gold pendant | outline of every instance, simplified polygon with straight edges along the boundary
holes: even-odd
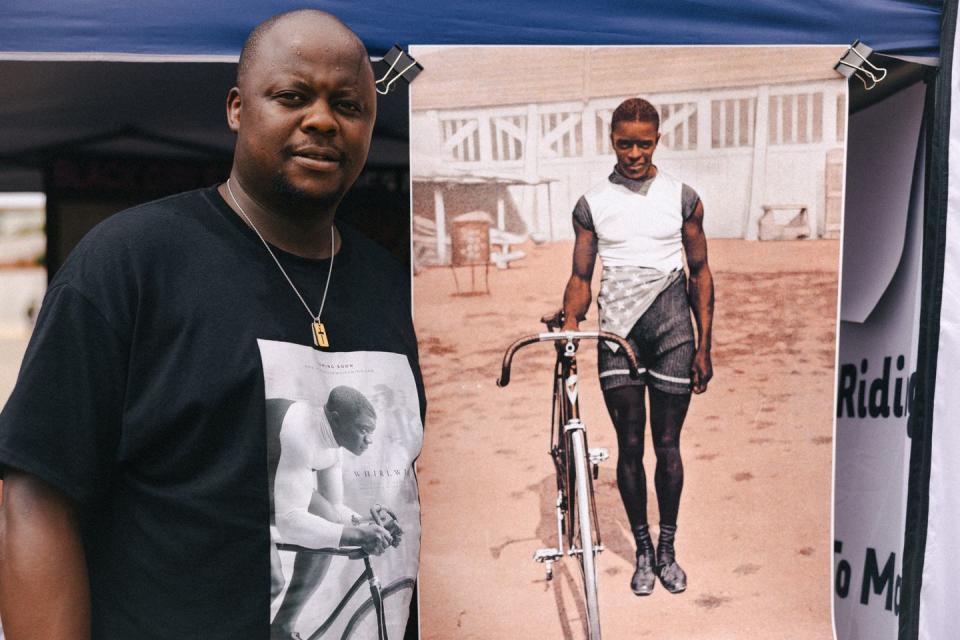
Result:
[[[329,347],[328,337],[323,323],[315,320],[312,324],[313,338],[315,346],[319,348],[324,348]]]

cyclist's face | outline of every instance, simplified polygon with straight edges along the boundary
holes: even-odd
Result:
[[[341,437],[337,439],[341,446],[357,456],[362,455],[373,442],[373,435],[376,428],[376,417],[361,413],[352,419],[348,419],[341,432]]]
[[[617,158],[617,169],[623,176],[633,179],[642,179],[652,175],[653,156],[660,138],[660,135],[654,123],[647,121],[619,121],[614,126],[611,133],[611,142]]]

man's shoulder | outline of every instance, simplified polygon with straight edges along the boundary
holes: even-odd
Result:
[[[306,401],[294,401],[290,406],[285,415],[283,421],[282,429],[285,431],[289,428],[299,429],[310,425],[319,418],[322,414],[323,409]]]
[[[292,404],[287,411],[283,419],[280,432],[280,438],[281,442],[290,443],[305,443],[310,440],[307,436],[314,414],[312,406],[306,402],[298,401]]]
[[[592,198],[595,198],[611,191],[613,186],[608,176],[605,176],[604,178],[591,185],[583,195],[582,197],[588,201]]]
[[[56,278],[68,280],[95,272],[109,273],[111,265],[121,272],[131,273],[138,262],[152,262],[158,257],[169,257],[176,254],[170,249],[181,246],[204,213],[212,210],[209,196],[210,188],[180,193],[132,207],[111,215],[91,229],[72,250]]]
[[[159,235],[176,235],[181,226],[178,220],[193,220],[198,215],[211,210],[210,193],[212,188],[206,188],[179,193],[137,205],[120,211],[107,218],[92,229],[85,238],[97,242],[114,241],[124,237],[131,238],[149,237]]]
[[[684,182],[672,174],[658,168],[657,175],[654,182],[654,186],[670,189],[672,191],[680,191],[683,187],[687,186]]]

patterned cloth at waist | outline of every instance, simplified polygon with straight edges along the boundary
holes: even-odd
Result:
[[[602,273],[600,290],[598,298],[600,329],[626,338],[636,323],[649,308],[659,295],[678,279],[684,273],[681,269],[665,272],[654,268],[631,266],[604,266]],[[615,352],[620,346],[607,340],[606,344]]]

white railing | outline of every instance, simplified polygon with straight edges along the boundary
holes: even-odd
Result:
[[[710,152],[754,147],[758,142],[769,145],[830,145],[845,138],[846,96],[840,91],[824,91],[824,84],[794,84],[742,89],[723,89],[646,96],[658,109],[661,115],[660,153]],[[465,165],[480,163],[527,165],[531,160],[527,150],[534,144],[537,157],[544,160],[567,159],[574,161],[610,156],[609,133],[612,113],[623,97],[591,99],[584,101],[430,112],[436,114],[444,160]],[[761,132],[764,141],[756,141],[758,98],[765,93],[766,131]]]
[[[657,152],[658,166],[694,186],[710,207],[709,232],[720,237],[756,237],[757,223],[763,206],[799,202],[807,203],[812,233],[828,227],[821,175],[830,151],[841,148],[846,134],[846,98],[842,82],[828,81],[738,88],[726,88],[645,95],[661,113],[661,138]],[[609,138],[611,113],[625,96],[583,100],[488,107],[413,111],[411,126],[428,148],[439,149],[439,159],[458,169],[514,175],[521,184],[506,187],[506,204],[523,220],[522,227],[551,239],[570,238],[569,213],[579,196],[610,172],[616,162]],[[816,169],[799,173],[791,168],[801,165]]]

